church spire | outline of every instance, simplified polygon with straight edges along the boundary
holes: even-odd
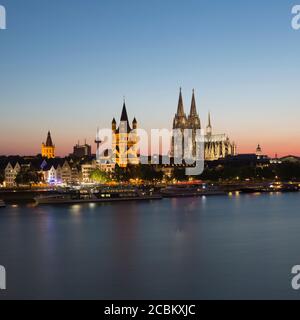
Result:
[[[212,131],[211,120],[211,116],[209,111],[208,116],[208,124],[206,128],[206,131],[207,135],[212,135]]]
[[[46,146],[48,147],[53,147],[53,144],[50,131],[49,130],[47,135]]]
[[[177,112],[177,116],[184,116],[184,107],[183,105],[182,90],[180,86],[180,91],[178,105]]]
[[[190,112],[190,116],[193,117],[197,116],[196,102],[195,97],[195,91],[193,88],[192,99]]]
[[[211,127],[211,116],[209,111],[208,116],[208,127],[212,128]]]
[[[121,131],[127,130],[128,134],[131,130],[131,128],[129,124],[128,116],[126,108],[125,96],[124,98],[123,105],[120,121],[120,125],[118,129],[116,130],[119,132],[121,127]],[[114,127],[115,125],[113,122],[112,126]]]
[[[125,97],[124,99],[122,112],[120,121],[121,120],[122,121],[127,121],[128,123],[128,117],[126,108]]]

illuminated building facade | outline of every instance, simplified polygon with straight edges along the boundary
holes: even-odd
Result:
[[[137,128],[137,120],[134,118],[132,122],[132,127],[130,126],[127,113],[125,101],[124,101],[121,115],[119,127],[117,125],[115,118],[113,118],[112,123],[112,130],[113,134],[112,141],[112,153],[113,163],[114,163],[121,167],[125,167],[129,164],[136,165],[140,163],[139,158],[137,147],[137,135],[135,131]]]
[[[21,166],[20,166],[19,162],[13,163],[9,162],[6,167],[4,173],[5,171],[5,186],[7,187],[11,187],[16,186],[15,180],[17,176],[21,170]]]

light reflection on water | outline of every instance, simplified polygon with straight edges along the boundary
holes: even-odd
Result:
[[[57,298],[154,299],[167,298],[171,299],[232,298],[298,298],[297,293],[290,289],[290,270],[293,265],[299,264],[300,222],[299,208],[300,202],[300,194],[275,194],[269,195],[242,195],[173,199],[164,199],[160,201],[72,205],[68,206],[10,206],[0,210],[0,264],[5,265],[10,279],[8,290],[0,298]]]

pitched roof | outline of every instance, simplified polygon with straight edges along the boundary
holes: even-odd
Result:
[[[44,162],[44,164],[42,168],[45,172],[46,171],[50,170],[52,166],[53,166],[56,170],[58,166],[62,166],[65,160],[66,159],[58,158],[55,158],[51,159],[46,159]],[[41,165],[42,167],[42,162]]]

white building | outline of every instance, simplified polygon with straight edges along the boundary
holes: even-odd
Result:
[[[70,165],[67,160],[65,160],[61,168],[61,178],[63,183],[68,184],[72,182],[72,169]]]
[[[57,164],[51,164],[46,166],[43,171],[44,179],[45,182],[51,184],[58,184],[62,183],[62,169],[60,165],[60,164],[55,163]]]
[[[21,170],[21,167],[19,163],[17,162],[14,166],[9,162],[6,167],[5,170],[5,176],[4,185],[7,187],[12,187],[16,186],[16,182],[15,181],[18,174]]]
[[[92,172],[97,169],[97,165],[95,161],[94,161],[91,163],[82,164],[81,166],[82,176],[82,182],[86,183],[90,183],[92,182],[90,178]]]

